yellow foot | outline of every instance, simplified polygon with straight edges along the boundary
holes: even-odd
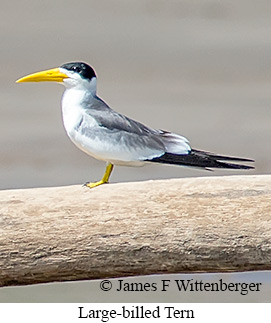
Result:
[[[89,182],[84,184],[84,186],[88,187],[89,188],[93,188],[99,186],[106,183],[109,183],[102,180],[95,182]]]
[[[110,175],[113,169],[113,164],[109,163],[107,164],[109,165],[107,165],[105,173],[103,177],[100,181],[94,182],[93,183],[89,182],[83,185],[89,188],[93,188],[103,184],[108,183]]]

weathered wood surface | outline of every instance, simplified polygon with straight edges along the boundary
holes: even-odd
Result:
[[[203,178],[193,178],[103,185],[92,190],[79,186],[0,191],[0,286],[40,283],[45,282],[127,276],[160,273],[230,271],[263,270],[271,270],[271,176],[238,176]]]

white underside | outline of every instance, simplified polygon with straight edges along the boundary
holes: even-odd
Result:
[[[127,154],[126,153],[123,157],[120,150],[119,152],[115,150],[111,152],[107,149],[110,147],[105,147],[102,143],[96,142],[90,142],[85,140],[85,136],[72,136],[68,135],[73,143],[81,150],[92,157],[98,160],[104,161],[115,165],[124,166],[143,166],[146,162],[144,161],[120,160],[120,158],[127,158]],[[116,155],[116,157],[113,156]]]
[[[141,166],[146,163],[145,159],[152,159],[160,156],[164,154],[168,144],[172,146],[172,153],[175,153],[175,150],[183,151],[185,154],[191,148],[185,138],[174,134],[169,134],[170,139],[165,138],[165,147],[157,149],[149,147],[143,143],[140,145],[133,145],[132,143],[137,142],[140,136],[135,134],[134,141],[130,141],[131,145],[127,144],[128,140],[127,136],[124,131],[121,136],[117,133],[112,131],[112,135],[108,130],[100,126],[94,118],[88,115],[80,103],[88,96],[88,101],[93,98],[85,88],[81,89],[75,88],[69,88],[64,92],[62,100],[62,113],[64,126],[69,137],[77,147],[89,155],[99,160],[118,165],[137,166]],[[82,128],[89,130],[92,135],[88,135]],[[82,125],[82,119],[84,120]]]
[[[162,154],[162,152],[154,152],[145,147],[139,148],[136,150],[131,150],[127,147],[115,141],[112,135],[111,140],[105,140],[101,137],[97,137],[94,139],[82,134],[80,131],[75,130],[85,112],[79,103],[84,92],[73,90],[69,90],[64,93],[62,100],[62,113],[64,126],[69,137],[76,146],[87,154],[99,160],[100,160],[117,165],[138,166],[142,166],[146,163],[142,159]],[[89,128],[98,129],[99,126],[96,120],[87,115],[87,125]]]

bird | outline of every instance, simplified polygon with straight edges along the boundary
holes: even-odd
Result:
[[[100,181],[84,183],[89,188],[93,188],[108,182],[114,166],[141,166],[148,163],[177,165],[195,167],[208,170],[213,168],[228,169],[237,169],[246,170],[255,168],[245,164],[248,162],[255,162],[251,159],[225,156],[192,148],[187,138],[183,136],[169,131],[154,129],[115,111],[97,95],[97,78],[95,70],[85,62],[69,62],[58,67],[27,75],[17,80],[16,83],[29,82],[40,82],[44,81],[62,83],[65,87],[61,102],[64,127],[68,136],[77,147],[87,154],[106,163],[105,173]]]

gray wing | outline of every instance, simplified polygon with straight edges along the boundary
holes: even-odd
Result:
[[[86,135],[89,137],[94,137],[100,141],[102,137],[103,142],[111,142],[115,148],[116,155],[123,156],[123,159],[138,160],[146,160],[160,156],[167,152],[175,153],[176,151],[180,154],[187,154],[190,150],[189,144],[186,138],[169,132],[153,129],[146,126],[141,123],[131,119],[111,109],[105,102],[98,98],[90,103],[85,111],[85,117],[81,125],[81,133]],[[94,128],[88,126],[89,122],[88,119],[93,118],[98,123],[98,127]]]
[[[128,133],[132,133],[138,135],[148,135],[152,134],[156,135],[160,135],[163,131],[153,129],[146,126],[141,123],[131,119],[115,111],[108,106],[104,101],[97,97],[96,99],[86,112],[98,121],[99,125],[111,131],[124,131]]]

